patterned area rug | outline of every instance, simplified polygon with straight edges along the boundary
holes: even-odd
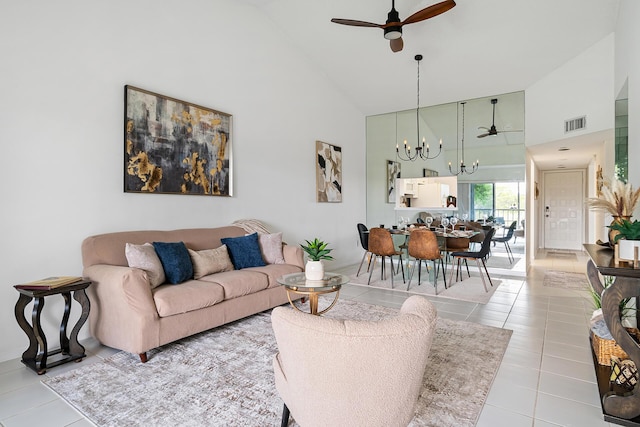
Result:
[[[544,286],[567,289],[578,290],[589,290],[588,280],[585,274],[551,270],[547,270],[545,274],[543,281]]]
[[[438,297],[447,298],[483,304],[487,304],[490,300],[492,295],[501,283],[501,280],[492,278],[493,285],[492,287],[487,279],[486,284],[488,292],[484,289],[482,280],[478,274],[478,268],[473,261],[469,265],[470,277],[467,276],[466,269],[462,268],[464,273],[462,280],[449,284],[450,275],[448,266],[446,278],[448,288],[445,289],[442,277],[442,272],[439,273],[438,280]],[[433,273],[429,276],[425,269],[423,263],[421,283],[418,287],[418,277],[417,272],[413,276],[408,292],[407,287],[409,283],[409,275],[406,273],[406,283],[403,283],[401,274],[394,276],[394,280],[393,289],[389,276],[384,280],[381,279],[381,274],[379,268],[375,269],[372,275],[370,284],[368,284],[369,274],[365,272],[361,272],[357,278],[355,274],[350,275],[350,284],[366,287],[373,287],[377,288],[422,295],[436,296],[433,281]],[[453,278],[455,281],[455,272]]]
[[[104,360],[42,381],[49,387],[98,426],[274,426],[280,424],[282,402],[275,389],[271,359],[277,350],[271,327],[270,310],[233,323],[191,337],[150,352],[148,362],[142,365],[136,355],[120,352]],[[477,420],[510,338],[512,331],[465,322],[439,319],[424,379],[424,385],[411,426],[474,426]],[[341,299],[326,317],[377,320],[394,314],[396,310]]]
[[[555,259],[559,259],[571,261],[576,261],[577,257],[576,253],[572,252],[564,251],[556,251],[550,250],[546,252],[546,258]]]

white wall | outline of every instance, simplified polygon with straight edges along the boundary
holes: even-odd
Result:
[[[331,243],[337,266],[358,262],[356,223],[365,216],[365,118],[324,78],[256,9],[228,0],[186,0],[181,2],[64,0],[55,2],[37,0],[8,4],[0,15],[1,96],[0,113],[4,165],[1,171],[3,208],[0,219],[2,225],[0,286],[0,360],[19,357],[29,343],[12,315],[17,293],[10,285],[52,275],[81,275],[80,244],[87,235],[121,230],[221,226],[242,218],[259,218],[273,230],[283,230],[285,241],[294,244],[316,236]],[[125,83],[232,114],[234,118],[233,136],[234,198],[123,193],[123,87]],[[343,147],[343,203],[319,204],[315,201],[315,140],[322,140]],[[57,346],[55,336],[62,303],[48,298],[42,318],[52,347]],[[86,325],[80,337],[88,334]]]
[[[567,138],[564,132],[564,120],[587,115],[587,128],[581,131],[571,132],[570,137],[614,128],[613,80],[614,58],[614,34],[612,33],[525,90],[526,112],[526,145],[529,146]]]

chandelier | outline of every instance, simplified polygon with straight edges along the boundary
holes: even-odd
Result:
[[[420,97],[420,62],[424,56],[417,54],[414,59],[417,61],[417,98],[416,119],[417,141],[416,146],[412,153],[411,146],[407,144],[407,139],[404,140],[404,148],[402,152],[401,151],[398,144],[396,142],[396,157],[404,161],[414,161],[419,158],[423,160],[435,159],[442,151],[442,140],[440,140],[439,149],[438,153],[434,156],[430,157],[430,149],[429,144],[426,144],[426,138],[422,137],[422,144],[420,144],[420,123],[419,119]]]
[[[456,146],[457,159],[460,158],[460,164],[456,172],[453,171],[451,162],[449,162],[449,170],[453,175],[468,174],[472,174],[478,169],[479,165],[479,161],[477,160],[473,162],[470,169],[465,165],[464,158],[465,158],[464,151],[464,118],[465,106],[466,102],[461,102],[462,108],[462,129],[461,148],[462,154],[460,157],[460,146],[456,142],[457,148]]]

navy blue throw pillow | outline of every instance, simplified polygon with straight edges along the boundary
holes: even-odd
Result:
[[[193,265],[186,245],[182,242],[153,242],[153,246],[161,262],[168,282],[174,284],[179,284],[189,279],[193,278]]]
[[[236,270],[251,267],[257,267],[266,265],[262,256],[259,244],[258,233],[254,233],[249,235],[238,237],[222,238],[221,242],[226,245],[232,262]]]

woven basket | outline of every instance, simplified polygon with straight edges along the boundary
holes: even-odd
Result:
[[[600,365],[611,366],[611,356],[615,356],[621,359],[621,360],[628,359],[627,353],[613,340],[604,339],[591,332],[592,344],[594,352]],[[625,328],[637,343],[640,339],[640,330],[633,328]]]

